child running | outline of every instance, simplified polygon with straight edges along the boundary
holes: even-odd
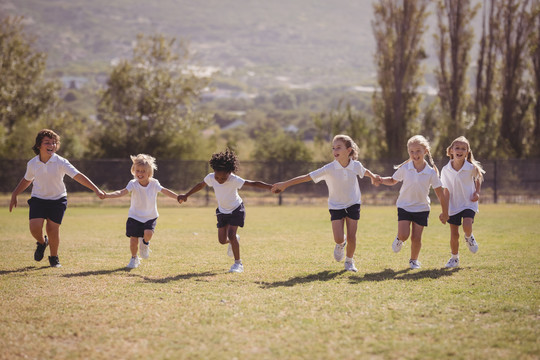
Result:
[[[27,163],[26,173],[12,193],[9,209],[10,213],[17,204],[17,196],[33,183],[31,197],[28,201],[29,207],[29,226],[31,234],[37,241],[37,246],[34,255],[34,260],[39,261],[43,260],[45,248],[50,244],[50,251],[49,262],[51,267],[61,267],[58,255],[60,236],[60,226],[67,207],[67,192],[63,179],[66,174],[79,183],[93,191],[98,197],[103,198],[103,192],[84,175],[77,170],[68,160],[56,154],[60,147],[60,136],[50,129],[43,129],[37,133],[33,150],[36,156]],[[46,231],[47,235],[43,236],[43,226],[46,220]]]
[[[382,184],[390,186],[403,181],[396,204],[398,209],[398,233],[392,245],[393,251],[397,253],[401,250],[403,242],[411,235],[411,255],[409,263],[411,269],[417,269],[422,266],[418,260],[421,247],[421,238],[424,227],[428,225],[428,220],[430,209],[429,186],[432,186],[442,206],[442,212],[439,218],[444,225],[448,218],[448,207],[439,176],[431,154],[429,142],[422,135],[415,135],[408,140],[407,145],[409,159],[395,167],[396,170],[392,177],[382,177]],[[429,166],[424,159],[427,154],[429,161],[433,167]]]
[[[272,188],[273,193],[278,193],[293,185],[295,185],[313,180],[316,184],[324,179],[328,188],[329,195],[328,202],[334,240],[336,244],[334,250],[334,259],[339,262],[343,260],[345,246],[346,252],[344,267],[346,271],[358,272],[353,259],[356,247],[357,223],[360,217],[361,194],[357,176],[363,178],[366,174],[377,187],[380,182],[380,176],[374,174],[363,166],[358,160],[358,148],[355,142],[347,135],[336,135],[332,142],[334,161],[322,167],[307,174],[296,177],[286,181],[274,184]],[[345,224],[347,228],[346,235],[344,230]]]
[[[230,257],[234,256],[235,262],[231,267],[229,272],[240,273],[244,271],[243,265],[240,257],[239,238],[237,232],[238,226],[243,227],[246,215],[243,202],[238,193],[238,189],[246,186],[270,190],[272,185],[263,182],[246,180],[233,173],[238,171],[239,162],[234,152],[228,149],[224,152],[216,153],[212,155],[209,163],[214,172],[207,175],[202,182],[195,185],[188,193],[179,195],[178,198],[179,203],[187,201],[188,197],[208,186],[213,187],[218,204],[216,211],[217,218],[218,240],[221,244],[229,244],[227,252]]]
[[[472,227],[475,215],[478,211],[478,203],[483,176],[485,172],[479,162],[475,160],[468,140],[463,135],[454,140],[447,149],[447,155],[450,159],[447,165],[443,167],[441,175],[441,181],[444,187],[444,193],[449,205],[449,221],[451,233],[450,238],[451,257],[445,267],[449,268],[459,267],[459,226],[463,223],[463,230],[465,234],[465,241],[470,251],[475,254],[478,250],[478,245],[472,233]]]
[[[128,218],[126,224],[126,236],[130,238],[131,259],[126,267],[131,269],[136,268],[140,265],[140,260],[137,254],[139,250],[142,259],[148,259],[150,251],[149,245],[154,232],[158,216],[157,203],[157,196],[159,192],[171,198],[176,199],[178,195],[169,189],[162,187],[158,180],[153,177],[154,172],[157,168],[154,157],[146,154],[140,154],[130,157],[133,163],[131,168],[131,172],[134,177],[127,185],[124,189],[105,194],[104,198],[116,198],[124,196],[131,192],[131,204],[128,213]]]

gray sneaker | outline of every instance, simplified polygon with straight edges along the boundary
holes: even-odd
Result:
[[[399,252],[401,250],[403,243],[404,242],[400,240],[396,237],[392,244],[392,248],[395,253]]]
[[[354,260],[350,261],[346,261],[344,264],[344,267],[346,271],[356,272],[358,271],[356,267],[355,268]]]
[[[445,267],[448,268],[452,268],[459,267],[459,258],[450,258],[450,259],[447,263]]]
[[[229,272],[234,273],[242,273],[244,271],[243,264],[239,263],[234,263],[231,267],[229,271]]]
[[[346,237],[345,237],[343,243],[339,244],[336,243],[334,250],[334,258],[337,262],[341,262],[344,258],[345,256],[345,252],[344,250],[347,244]]]
[[[127,268],[132,269],[137,268],[140,264],[140,260],[138,256],[134,257],[132,257],[128,265],[127,264]]]
[[[469,238],[465,236],[465,241],[471,253],[476,253],[478,250],[478,245],[472,233],[471,236]]]
[[[141,257],[141,258],[146,259],[148,259],[151,251],[149,247],[149,243],[147,246],[144,242],[144,238],[140,237],[139,240],[139,249]]]
[[[411,269],[417,269],[421,268],[421,263],[417,260],[411,260],[413,259],[409,260],[409,264]]]

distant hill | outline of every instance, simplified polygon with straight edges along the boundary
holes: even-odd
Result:
[[[150,34],[159,33],[188,40],[200,65],[214,66],[243,77],[245,81],[260,86],[283,82],[303,84],[338,84],[365,83],[374,80],[373,54],[375,46],[371,27],[372,13],[372,0],[207,0],[203,1],[183,0],[90,0],[0,0],[0,14],[23,15],[27,24],[27,29],[38,37],[38,46],[49,54],[48,62],[49,68],[62,70],[72,75],[82,72],[96,72],[108,69],[111,59],[130,56],[132,44],[138,33]],[[426,47],[432,44],[432,37],[429,33],[426,39]]]
[[[287,77],[302,73],[316,78],[320,73],[338,79],[343,72],[349,72],[353,69],[365,73],[372,71],[372,52],[374,44],[370,21],[372,12],[371,0],[315,0],[276,0],[268,1],[246,0],[161,0],[157,1],[127,0],[0,0],[0,10],[2,14],[23,15],[29,31],[38,37],[38,46],[49,54],[48,62],[50,69],[97,68],[108,65],[111,59],[130,56],[132,43],[138,33],[150,34],[159,33],[189,40],[191,49],[196,51],[197,59],[201,64],[227,68],[260,69]]]

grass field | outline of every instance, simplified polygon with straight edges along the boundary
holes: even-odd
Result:
[[[68,209],[61,230],[60,258],[63,268],[50,268],[46,259],[39,263],[33,261],[34,243],[28,234],[27,208],[18,208],[11,214],[5,209],[0,221],[2,248],[0,258],[0,359],[432,359],[540,359],[539,243],[540,233],[540,206],[483,205],[475,223],[475,234],[481,250],[473,256],[461,242],[461,268],[443,269],[449,257],[449,229],[437,222],[438,207],[432,212],[429,227],[425,229],[421,254],[422,270],[408,270],[409,244],[398,254],[393,253],[390,246],[397,229],[395,207],[363,206],[356,257],[358,273],[344,273],[343,264],[333,261],[333,244],[328,212],[323,206],[305,207],[250,206],[247,202],[246,228],[239,230],[245,272],[241,274],[226,273],[233,262],[226,256],[226,247],[218,244],[214,208],[189,206],[161,207],[150,258],[130,272],[125,269],[129,259],[129,241],[123,236],[127,207],[75,207]]]

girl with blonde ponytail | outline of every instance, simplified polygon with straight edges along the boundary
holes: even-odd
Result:
[[[478,203],[483,176],[485,172],[479,162],[475,160],[469,142],[463,135],[454,140],[447,149],[447,155],[450,159],[447,165],[442,168],[441,180],[444,187],[444,194],[449,204],[449,217],[448,222],[450,225],[451,235],[450,239],[451,257],[445,267],[450,268],[459,267],[459,258],[458,254],[459,246],[459,227],[463,224],[463,230],[465,234],[465,241],[470,251],[475,254],[478,250],[478,245],[472,233],[472,226],[475,215],[478,211]]]
[[[403,243],[411,234],[411,254],[409,265],[411,269],[421,268],[418,258],[421,247],[421,238],[424,227],[428,225],[428,220],[430,208],[429,190],[432,186],[442,206],[442,212],[439,217],[443,225],[448,218],[448,206],[438,174],[438,170],[434,163],[431,153],[430,145],[426,138],[420,135],[415,135],[408,140],[407,145],[409,159],[395,167],[396,170],[392,177],[381,178],[382,184],[392,186],[399,182],[403,182],[396,204],[398,209],[398,233],[392,244],[393,252],[400,252]],[[431,165],[430,167],[425,160],[426,154]]]

